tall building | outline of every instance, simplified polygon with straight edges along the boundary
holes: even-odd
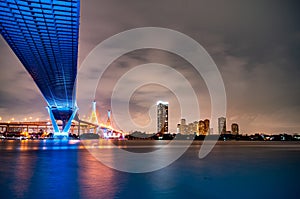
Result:
[[[178,126],[178,133],[185,134],[189,134],[189,127],[186,123],[186,119],[182,118],[181,121],[180,125],[179,123]]]
[[[232,123],[231,127],[231,131],[233,135],[238,135],[239,133],[239,127],[237,123]]]
[[[210,120],[209,119],[205,119],[204,121],[205,125],[205,130],[204,128],[205,134],[206,135],[210,134]]]
[[[206,120],[200,120],[199,123],[199,134],[202,135],[208,135],[210,131],[210,123],[209,119],[204,119]]]
[[[157,104],[157,132],[164,133],[168,133],[168,102],[158,101]]]
[[[222,117],[218,118],[218,130],[219,134],[225,134],[226,132],[226,118],[225,117]]]
[[[195,134],[199,135],[199,122],[197,121],[190,123],[187,125],[187,132],[184,134]]]
[[[200,120],[199,123],[198,128],[199,126],[199,130],[198,130],[200,135],[205,135],[205,122],[202,120]]]
[[[186,125],[186,119],[182,118],[181,121],[181,125]]]

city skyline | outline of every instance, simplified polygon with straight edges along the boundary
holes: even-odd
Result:
[[[243,131],[251,133],[257,132],[278,133],[282,132],[293,133],[300,133],[299,115],[300,107],[299,103],[300,99],[299,60],[296,53],[299,48],[299,25],[297,21],[299,14],[292,3],[275,1],[271,5],[265,1],[261,1],[226,3],[218,2],[218,8],[213,3],[206,1],[197,2],[192,0],[186,4],[180,1],[167,1],[163,3],[155,2],[129,3],[102,1],[82,1],[79,49],[79,66],[93,48],[101,41],[119,32],[133,28],[148,26],[164,27],[176,30],[188,35],[203,45],[216,63],[222,75],[226,89],[228,108],[226,117],[230,123],[237,122]],[[1,68],[0,81],[0,116],[5,120],[13,118],[21,120],[26,117],[41,118],[48,118],[44,100],[31,78],[1,37],[0,42],[0,64]],[[171,54],[157,50],[146,50],[133,52],[120,58],[113,63],[105,75],[101,82],[106,88],[100,86],[96,96],[101,114],[110,108],[110,93],[115,83],[122,74],[137,65],[147,62],[158,62],[171,66],[186,76],[190,81],[197,94],[200,106],[201,118],[205,118],[209,118],[210,110],[209,94],[201,77],[196,75],[187,62]],[[148,111],[157,99],[170,101],[170,111],[174,111],[170,123],[171,131],[175,130],[180,117],[178,106],[175,96],[165,88],[154,85],[149,85],[138,89],[134,94],[130,105],[133,119],[142,124],[149,122]],[[188,121],[200,120],[200,118],[192,118]],[[162,13],[155,14],[159,7]],[[89,114],[78,111],[82,115]],[[214,17],[208,14],[214,12]]]

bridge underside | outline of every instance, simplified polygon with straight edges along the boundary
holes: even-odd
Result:
[[[75,117],[77,111],[76,98],[76,82],[77,68],[79,27],[80,0],[6,0],[0,2],[0,30],[1,34],[33,79],[43,95],[48,105],[47,108],[52,121],[55,134],[61,134],[68,133],[72,119]],[[56,120],[63,120],[63,129],[59,131]]]

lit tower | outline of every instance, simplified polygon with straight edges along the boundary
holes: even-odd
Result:
[[[98,124],[98,120],[96,110],[96,102],[95,99],[92,103],[92,110],[90,122],[94,124]]]
[[[108,117],[106,125],[109,126],[111,126],[111,112],[109,109],[107,112]]]
[[[164,133],[168,133],[168,102],[158,101],[157,104],[157,132]]]

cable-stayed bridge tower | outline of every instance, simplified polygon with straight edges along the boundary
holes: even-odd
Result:
[[[97,116],[96,103],[95,99],[92,103],[92,110],[90,122],[94,124],[97,124],[98,126],[99,122]]]

